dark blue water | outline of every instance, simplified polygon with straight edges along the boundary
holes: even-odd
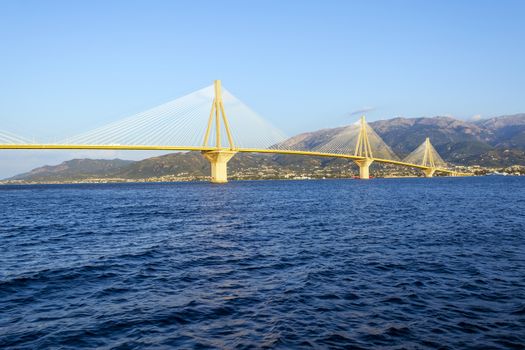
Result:
[[[416,179],[233,182],[221,187],[204,183],[0,187],[0,348],[33,349],[59,348],[66,349],[91,348],[283,348],[502,348],[525,349],[525,178],[488,177]]]

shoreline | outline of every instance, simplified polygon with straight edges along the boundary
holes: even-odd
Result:
[[[210,178],[202,178],[204,179],[172,180],[126,179],[112,181],[94,180],[96,179],[90,180],[89,179],[76,181],[55,181],[29,182],[13,180],[14,181],[0,181],[0,186],[22,186],[45,185],[90,185],[121,184],[143,184],[150,183],[155,184],[178,183],[210,183]],[[267,178],[239,179],[233,178],[228,181],[230,182],[247,181],[300,181],[323,180],[361,180],[351,177],[341,177],[319,178],[310,177],[312,178]],[[420,178],[425,179],[425,177],[412,175],[413,176],[395,176],[371,177],[370,180],[379,179],[407,179]],[[434,176],[437,178],[460,177],[484,177],[488,175],[475,175],[456,176]],[[509,176],[516,176],[514,175],[506,175]]]

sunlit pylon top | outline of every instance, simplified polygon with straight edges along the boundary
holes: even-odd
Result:
[[[368,137],[367,126],[365,116],[362,116],[360,120],[359,134],[356,145],[354,155],[357,156],[361,156],[367,158],[373,158],[372,148]]]
[[[203,146],[209,146],[209,136],[212,129],[213,123],[215,126],[216,142],[215,147],[219,149],[221,148],[221,118],[224,123],[224,126],[227,134],[229,146],[230,150],[235,148],[233,138],[231,133],[229,124],[228,119],[226,115],[223,103],[221,88],[221,80],[214,80],[214,98],[211,109],[208,121],[205,135],[204,139]]]

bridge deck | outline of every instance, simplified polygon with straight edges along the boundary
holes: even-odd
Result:
[[[118,144],[112,145],[86,145],[64,144],[0,144],[0,149],[39,150],[120,150],[143,151],[216,151],[217,147],[189,146],[163,146],[141,145],[122,145]],[[235,148],[234,149],[225,148],[221,150],[227,150],[245,153],[253,153],[276,154],[293,155],[310,156],[339,158],[355,160],[361,160],[366,158],[347,154],[331,153],[308,151],[282,150],[278,149]],[[426,166],[393,160],[377,158],[371,158],[376,162],[396,165],[414,168],[424,170],[430,168]],[[436,171],[449,174],[454,174],[455,172],[451,170],[437,167]]]

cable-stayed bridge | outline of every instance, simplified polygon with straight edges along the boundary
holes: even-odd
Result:
[[[367,123],[363,116],[357,124],[343,128],[337,133],[327,136],[328,141],[320,144],[311,143],[302,135],[289,139],[278,129],[259,116],[229,92],[221,88],[221,83],[217,80],[213,85],[151,109],[82,134],[53,143],[38,143],[10,133],[0,131],[0,149],[65,150],[145,150],[168,151],[200,151],[211,164],[211,181],[215,183],[227,183],[227,163],[235,154],[243,152],[341,158],[352,160],[359,166],[360,179],[369,179],[369,166],[375,162],[403,166],[421,170],[425,177],[432,177],[435,172],[453,175],[457,174],[448,168],[428,139],[404,159],[399,159],[391,149]]]

